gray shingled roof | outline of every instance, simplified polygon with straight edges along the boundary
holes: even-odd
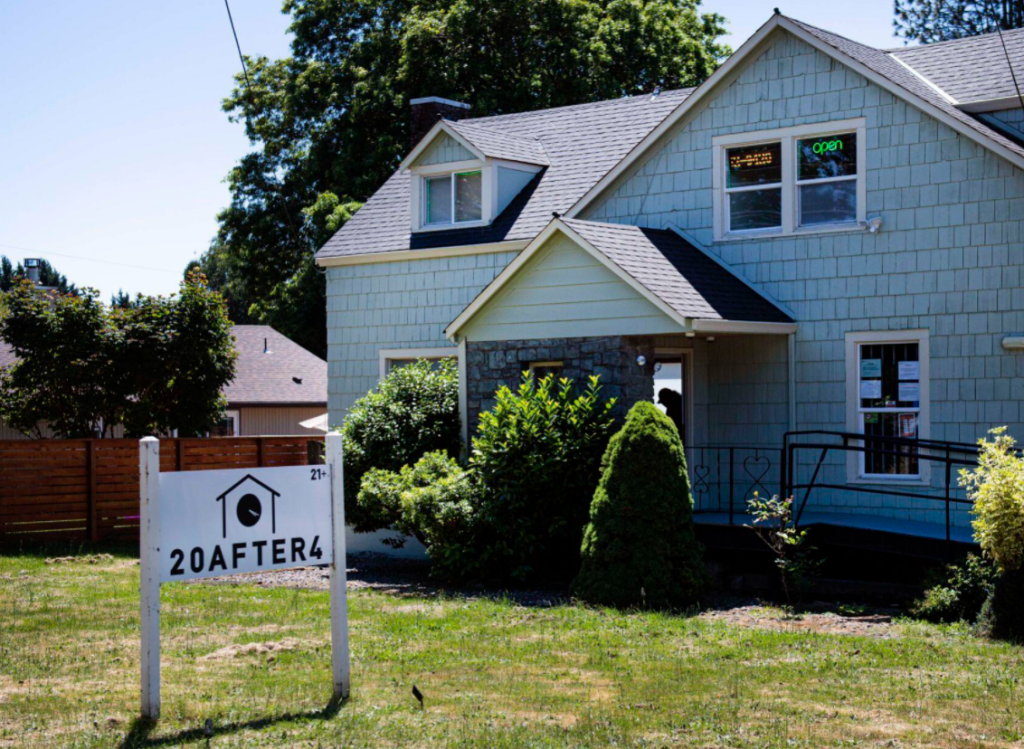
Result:
[[[236,377],[224,390],[229,406],[244,405],[325,405],[327,401],[327,363],[267,325],[235,325],[232,329],[239,355],[236,364]]]
[[[1024,28],[1003,32],[1007,52],[996,33],[912,47],[890,50],[891,54],[910,66],[961,104],[1017,96],[1007,56],[1008,52],[1020,84],[1024,86]]]
[[[682,317],[695,319],[782,323],[789,323],[794,321],[770,301],[739,279],[717,262],[670,230],[655,230],[628,225],[610,224],[570,219],[561,220]]]
[[[461,132],[466,128],[479,138],[483,132],[495,141],[504,134],[518,147],[531,140],[540,143],[550,163],[490,227],[411,234],[409,172],[397,171],[345,225],[319,251],[317,258],[335,257],[445,246],[455,246],[511,240],[531,240],[550,221],[552,212],[565,212],[638,143],[641,139],[683,101],[692,89],[664,92],[656,97],[646,95],[553,109],[465,120],[455,123]]]
[[[787,17],[790,21],[828,45],[852,58],[893,83],[937,108],[947,115],[1018,155],[1024,158],[1024,147],[954,106],[913,72],[905,67],[889,52],[864,45],[833,33]]]
[[[547,167],[550,163],[542,143],[535,138],[517,136],[491,126],[481,125],[472,121],[447,121],[446,124],[476,147],[488,157],[509,160]]]

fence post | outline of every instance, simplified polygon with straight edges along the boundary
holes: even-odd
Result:
[[[257,460],[258,464],[257,467],[264,467],[264,437],[257,437]]]
[[[340,434],[330,432],[325,438],[325,448],[331,483],[333,538],[333,562],[330,568],[329,582],[331,614],[333,695],[335,701],[347,700],[350,690],[350,664],[348,634],[346,527],[344,509],[344,484],[342,439]]]
[[[88,482],[87,507],[88,518],[87,523],[89,540],[94,543],[100,540],[98,525],[97,500],[97,475],[96,442],[93,438],[87,441],[87,460]]]
[[[158,546],[160,542],[159,482],[159,440],[153,437],[145,437],[139,442],[140,504],[141,650],[141,713],[143,718],[153,720],[160,716],[160,646],[159,631],[160,609],[160,575]]]

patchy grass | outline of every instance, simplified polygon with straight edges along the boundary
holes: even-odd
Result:
[[[330,694],[329,619],[327,592],[241,585],[171,584],[163,592],[163,717],[155,727],[138,724],[138,567],[132,554],[110,550],[114,554],[47,564],[43,555],[0,556],[0,747],[206,746],[202,724],[212,718],[216,732],[209,746],[494,747],[825,747],[876,746],[987,747],[1020,746],[1024,735],[1024,659],[1021,648],[974,639],[964,629],[897,621],[885,636],[864,636],[785,626],[785,619],[764,610],[765,626],[735,623],[715,613],[691,617],[595,610],[572,605],[543,609],[522,607],[506,601],[403,597],[363,589],[350,594],[353,698],[337,710],[326,708]],[[410,693],[413,683],[426,695],[422,711]]]

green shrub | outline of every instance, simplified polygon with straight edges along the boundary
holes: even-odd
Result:
[[[394,507],[370,504],[358,500],[363,477],[371,469],[398,471],[405,465],[412,465],[427,452],[441,450],[457,457],[461,449],[457,370],[454,359],[446,359],[439,362],[418,361],[392,370],[376,388],[357,401],[348,414],[342,427],[347,521],[358,531],[365,532],[389,527],[399,520]]]
[[[923,598],[915,602],[911,608],[911,614],[928,621],[937,622],[975,621],[992,590],[996,577],[996,570],[990,561],[970,553],[962,562],[946,566],[924,593]]]
[[[998,639],[1008,640],[1014,642],[1024,642],[1024,569],[1002,571],[995,580],[992,592],[984,604],[978,618],[978,630],[980,634]]]
[[[1024,460],[1016,455],[1014,439],[1005,433],[1006,427],[989,430],[994,440],[981,440],[977,469],[960,471],[960,482],[973,502],[975,540],[1001,570],[1012,571],[1020,568],[1024,562]]]
[[[462,580],[476,573],[479,556],[473,548],[475,521],[479,499],[479,487],[471,471],[466,470],[441,450],[426,454],[412,466],[404,466],[398,473],[374,468],[364,475],[358,503],[363,507],[381,508],[391,519],[395,530],[404,535],[389,541],[391,545],[398,547],[404,543],[405,536],[413,536],[424,544],[431,559],[434,574],[442,578],[455,581]]]
[[[517,392],[503,387],[496,392],[494,409],[481,414],[470,460],[483,491],[478,546],[492,577],[525,579],[533,570],[570,579],[578,569],[580,544],[590,502],[600,475],[600,460],[615,424],[611,412],[615,401],[602,399],[597,377],[591,377],[584,391],[578,392],[571,379],[548,376],[535,383],[530,373],[526,373]]]
[[[590,522],[584,533],[581,570],[573,585],[574,595],[593,604],[627,607],[677,608],[695,603],[707,585],[708,575],[703,562],[703,548],[695,539],[690,492],[682,443],[673,422],[652,403],[640,401],[630,410],[623,427],[611,440],[604,458],[604,469],[590,509]]]

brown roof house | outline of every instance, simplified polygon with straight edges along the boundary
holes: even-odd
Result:
[[[238,354],[235,377],[225,389],[227,404],[224,419],[210,436],[298,435],[323,433],[327,428],[327,363],[268,326],[260,325],[237,325],[232,328]],[[13,364],[17,359],[9,345],[0,339],[0,369]],[[23,439],[24,435],[8,427],[0,420],[0,439]]]
[[[214,436],[286,435],[323,433],[326,429],[327,391],[327,363],[270,327],[263,325],[236,325],[232,329],[239,355],[236,364],[236,376],[224,390],[227,401],[226,418],[215,432]]]

